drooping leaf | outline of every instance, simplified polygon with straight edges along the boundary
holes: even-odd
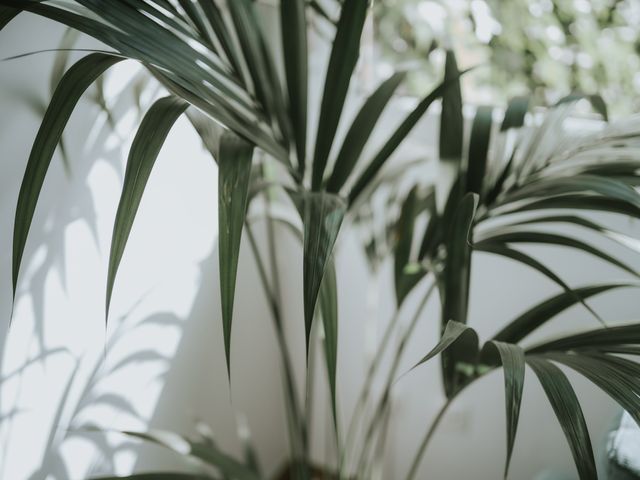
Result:
[[[72,66],[60,81],[45,114],[32,148],[20,189],[16,211],[14,227],[12,267],[13,295],[15,296],[19,271],[27,238],[40,192],[53,155],[62,135],[64,129],[78,101],[87,88],[107,69],[122,59],[118,57],[101,53],[93,53],[82,59]]]
[[[498,332],[494,337],[495,340],[511,343],[518,342],[568,308],[595,295],[617,288],[627,287],[632,285],[624,283],[612,283],[572,289],[572,291],[565,291],[542,302],[529,309],[512,321]]]
[[[497,208],[495,214],[499,214],[529,211],[544,209],[574,209],[592,211],[600,211],[619,214],[636,218],[640,218],[640,209],[625,201],[598,196],[581,194],[575,194],[573,195],[564,195],[538,199],[533,199],[523,204],[514,203],[505,205],[504,207]]]
[[[440,353],[447,350],[452,345],[459,342],[472,356],[477,354],[478,350],[478,336],[474,329],[462,323],[450,320],[447,324],[439,341],[433,349],[428,353],[409,370],[410,371],[425,363]]]
[[[542,178],[516,190],[505,198],[504,203],[535,198],[546,198],[561,195],[567,195],[585,193],[594,193],[606,198],[613,199],[626,203],[640,210],[640,194],[632,187],[618,180],[601,176],[583,174],[568,177]]]
[[[365,0],[351,0],[343,3],[340,18],[339,19],[327,70],[320,109],[320,114],[314,154],[312,174],[312,188],[317,191],[321,187],[328,159],[343,109],[344,104],[355,66],[359,57],[360,41],[365,21],[368,4]]]
[[[598,248],[577,239],[558,234],[536,231],[508,230],[506,229],[501,233],[495,234],[489,239],[478,242],[477,245],[480,249],[487,243],[520,243],[543,244],[568,247],[585,252],[601,259],[637,277],[640,275],[635,269]]]
[[[352,172],[367,142],[370,138],[373,130],[388,103],[399,86],[406,76],[406,72],[398,72],[380,84],[373,94],[368,97],[352,123],[346,135],[326,187],[328,191],[336,193],[342,188]]]
[[[323,278],[346,210],[346,204],[341,197],[323,192],[306,192],[301,199],[300,205],[304,228],[304,257],[303,264],[305,329],[307,353],[309,345],[309,338],[318,295]]]
[[[513,249],[503,244],[484,244],[482,248],[477,248],[477,250],[495,254],[503,256],[524,264],[538,271],[553,281],[564,289],[564,291],[574,296],[576,300],[582,304],[597,320],[604,324],[601,318],[586,302],[582,297],[556,274],[543,264],[534,258],[518,250]]]
[[[282,0],[280,10],[281,15],[282,35],[285,70],[289,96],[289,106],[295,140],[298,163],[299,174],[304,175],[306,155],[308,83],[307,34],[307,24],[305,8],[305,0]]]
[[[583,413],[575,393],[564,373],[552,363],[543,359],[527,357],[527,362],[536,374],[554,411],[567,439],[581,480],[592,480],[597,479],[597,474],[592,446]]]
[[[14,0],[2,0],[5,4],[46,17],[81,31],[106,44],[124,56],[141,61],[156,78],[173,93],[185,99],[223,124],[267,151],[280,161],[287,164],[289,157],[288,149],[268,128],[268,120],[261,105],[257,104],[252,94],[225,61],[205,48],[199,48],[198,35],[191,30],[184,38],[171,26],[174,16],[162,14],[160,19],[149,15],[147,11],[133,9],[109,8],[102,0],[82,0],[83,7],[70,11],[45,2],[26,2]],[[131,42],[130,38],[136,38],[136,42]]]
[[[640,343],[640,325],[636,323],[633,324],[611,327],[604,329],[598,329],[563,337],[555,340],[545,342],[536,346],[527,349],[527,353],[542,353],[556,350],[563,351],[592,348],[607,351],[608,346],[633,345]]]
[[[323,322],[324,338],[323,340],[327,370],[331,396],[331,403],[336,435],[338,435],[338,424],[336,394],[336,380],[338,348],[338,295],[336,274],[334,262],[329,260],[326,267],[326,271],[322,280],[319,295],[319,304]]]
[[[640,372],[637,363],[622,358],[609,355],[588,354],[574,355],[557,352],[545,354],[546,357],[566,365],[580,374],[606,393],[631,415],[634,420],[640,425],[640,403],[638,395],[640,394],[639,376]]]
[[[491,107],[482,106],[477,109],[472,128],[469,144],[468,165],[466,177],[466,191],[476,193],[482,195],[487,164],[489,147],[491,135],[493,110]]]
[[[245,140],[230,132],[226,132],[221,136],[219,149],[218,162],[219,253],[220,277],[223,329],[227,372],[230,378],[230,355],[232,322],[235,293],[236,277],[242,232],[246,214],[253,152],[254,147]]]
[[[177,119],[186,109],[188,104],[179,98],[169,96],[156,101],[149,110],[142,121],[136,134],[129,152],[122,191],[116,215],[112,237],[108,269],[106,297],[106,318],[107,320],[117,271],[124,252],[129,235],[148,180],[158,155],[169,132]]]
[[[489,341],[483,349],[483,354],[490,357],[498,354],[496,359],[503,367],[504,374],[505,392],[506,421],[507,427],[507,454],[504,473],[504,477],[507,478],[510,463],[516,436],[524,384],[525,376],[525,357],[523,349],[517,345],[495,341]]]
[[[636,252],[640,251],[637,245],[638,241],[634,238],[616,231],[610,229],[589,219],[575,215],[546,215],[524,220],[520,220],[510,224],[509,227],[516,227],[522,225],[545,223],[564,223],[585,228],[604,235],[607,238]]]

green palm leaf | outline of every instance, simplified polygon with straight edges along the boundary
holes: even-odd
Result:
[[[491,137],[493,109],[489,107],[479,107],[476,112],[471,132],[468,157],[468,165],[466,177],[466,191],[476,193],[482,196],[483,183],[486,172],[489,146]]]
[[[406,72],[398,72],[383,82],[367,99],[359,111],[345,137],[340,151],[337,156],[333,170],[326,187],[329,192],[339,192],[351,174],[382,113],[400,84],[406,76]]]
[[[360,41],[368,7],[368,2],[361,0],[344,2],[339,20],[327,70],[321,104],[313,164],[312,181],[313,190],[319,190],[322,184],[326,166],[342,112],[354,69],[359,56],[360,46]]]
[[[505,387],[505,399],[507,431],[507,455],[504,474],[505,479],[507,477],[517,430],[522,397],[525,377],[525,357],[524,352],[521,347],[512,344],[495,341],[490,341],[484,346],[482,354],[491,357],[498,357],[493,359],[503,366]]]
[[[470,326],[451,320],[447,323],[439,342],[430,351],[409,370],[410,371],[425,363],[437,355],[446,350],[453,345],[459,342],[462,348],[471,354],[474,357],[478,350],[478,337],[476,332]]]
[[[82,95],[91,84],[110,67],[122,59],[116,56],[100,53],[93,53],[82,59],[72,66],[59,82],[45,114],[33,145],[20,189],[16,211],[14,226],[12,267],[13,293],[15,297],[19,272],[28,234],[42,186],[53,155],[62,135],[64,129],[77,103]]]
[[[333,261],[329,260],[327,263],[326,271],[321,283],[319,298],[319,304],[323,322],[324,336],[323,340],[328,377],[331,395],[331,403],[336,436],[338,436],[338,422],[336,396],[337,387],[336,381],[338,350],[338,293],[335,266]]]
[[[129,235],[148,180],[158,155],[170,130],[177,119],[186,109],[189,104],[178,98],[170,96],[156,101],[147,113],[142,121],[134,139],[128,157],[123,188],[116,215],[111,244],[107,279],[106,302],[106,318],[108,315],[117,271],[122,258]]]
[[[303,276],[305,332],[306,344],[308,354],[309,338],[319,290],[346,210],[346,205],[343,199],[335,195],[322,192],[308,192],[303,194],[300,203],[301,215],[303,219],[304,229]]]
[[[243,226],[246,214],[253,152],[254,146],[229,131],[221,136],[218,159],[218,168],[219,248],[220,281],[224,342],[227,367],[227,371],[230,379],[230,356],[232,323],[237,267]]]
[[[289,98],[290,117],[292,122],[295,139],[298,164],[298,170],[301,176],[304,174],[306,160],[308,81],[307,36],[307,24],[304,0],[282,0],[280,9],[282,29],[282,41]]]
[[[536,374],[543,388],[569,443],[579,475],[581,480],[590,480],[597,479],[597,475],[591,443],[586,423],[579,402],[571,385],[563,372],[556,366],[547,360],[536,358],[527,358],[527,362]]]
[[[517,343],[565,310],[593,296],[618,288],[630,287],[634,285],[623,283],[609,283],[572,289],[553,296],[529,309],[500,330],[493,338],[502,342]]]

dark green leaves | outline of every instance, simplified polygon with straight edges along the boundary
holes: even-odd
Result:
[[[173,97],[164,97],[154,103],[145,116],[140,125],[132,144],[128,157],[123,188],[116,215],[111,244],[107,281],[106,304],[106,318],[108,314],[116,275],[139,206],[149,177],[161,148],[170,130],[177,119],[186,109],[188,104],[179,98]]]
[[[478,345],[478,338],[477,333],[470,327],[457,321],[450,320],[446,326],[440,340],[433,349],[411,368],[412,370],[426,362],[447,349],[455,343],[460,342],[463,348],[473,352],[473,354],[477,353]]]
[[[506,421],[507,427],[507,455],[504,476],[507,477],[509,467],[516,435],[520,410],[523,391],[525,375],[525,357],[523,349],[516,345],[495,341],[490,341],[485,346],[483,353],[491,355],[493,350],[498,353],[498,361],[503,367],[504,372],[505,392]]]
[[[327,71],[320,110],[313,165],[312,188],[317,191],[321,187],[326,166],[342,112],[353,72],[359,56],[360,40],[365,21],[368,4],[367,0],[351,0],[343,3]]]
[[[528,352],[534,353],[538,353],[556,350],[588,349],[589,348],[605,351],[611,346],[630,345],[640,343],[640,324],[631,324],[622,326],[610,327],[606,329],[598,329],[578,334],[568,336],[541,344],[528,350]]]
[[[63,131],[78,101],[87,88],[108,68],[118,62],[121,58],[101,53],[94,53],[78,61],[61,79],[50,102],[35,140],[31,151],[19,193],[14,226],[13,247],[13,268],[12,275],[14,296],[16,291],[18,275],[27,238],[39,195],[50,163]]]
[[[420,102],[407,116],[391,135],[389,138],[370,162],[364,171],[358,178],[350,192],[349,197],[349,203],[353,204],[376,176],[385,163],[393,153],[406,138],[434,101],[450,88],[455,88],[459,81],[459,77],[467,71],[463,71],[453,78],[446,78],[443,82],[424,98]]]
[[[569,443],[578,471],[581,480],[590,480],[597,479],[597,475],[591,443],[586,423],[579,402],[571,385],[563,372],[556,366],[547,360],[536,358],[527,358],[527,362],[535,372],[545,392]]]
[[[290,113],[295,139],[299,173],[304,174],[306,154],[307,118],[308,76],[307,41],[307,24],[305,10],[305,0],[282,0],[280,9],[281,17],[284,62],[288,88]]]
[[[487,243],[521,243],[544,244],[550,245],[563,246],[576,249],[592,255],[637,277],[639,273],[625,263],[613,257],[604,251],[577,239],[558,234],[535,231],[508,230],[501,233],[491,236],[489,241],[485,240],[478,243],[478,247],[481,248]]]
[[[326,271],[322,280],[319,296],[319,304],[322,317],[324,333],[324,346],[327,371],[331,395],[331,399],[334,422],[334,426],[337,435],[338,424],[336,398],[336,379],[338,347],[338,295],[336,273],[333,260],[329,260],[326,267]]]
[[[353,170],[382,113],[398,87],[406,76],[405,72],[398,72],[382,83],[371,96],[367,99],[358,113],[346,135],[326,187],[329,192],[337,193],[346,182]]]
[[[493,339],[513,343],[518,342],[563,311],[572,306],[592,296],[617,288],[628,286],[628,284],[616,283],[612,283],[572,289],[571,291],[565,291],[542,302],[536,305],[522,314],[512,321],[495,335]]]
[[[482,106],[477,109],[472,128],[471,133],[468,158],[469,160],[466,177],[467,182],[466,191],[476,193],[482,195],[483,182],[485,177],[488,157],[488,152],[491,135],[493,108]]]
[[[228,132],[221,135],[218,160],[219,169],[218,175],[219,241],[219,256],[221,297],[224,340],[228,374],[230,375],[230,350],[233,310],[237,269],[242,231],[246,213],[253,150],[253,146],[233,133]]]
[[[309,344],[309,337],[320,286],[340,228],[346,209],[346,205],[343,199],[335,195],[322,192],[315,193],[305,193],[301,200],[301,210],[304,226],[304,257],[303,266],[304,288],[304,310],[307,353]]]
[[[466,324],[468,309],[471,257],[470,236],[478,203],[478,195],[474,193],[467,193],[453,213],[448,213],[449,207],[445,211],[445,218],[451,218],[451,224],[445,220],[443,228],[449,228],[445,238],[447,251],[444,270],[441,274],[441,283],[442,307],[441,320],[443,327],[450,319]],[[459,386],[455,379],[460,376],[456,370],[456,362],[466,353],[457,346],[442,355],[443,382],[445,387],[445,392],[449,398]],[[449,198],[457,197],[455,184]]]
[[[524,124],[525,117],[529,107],[529,97],[515,97],[509,102],[500,130],[505,131],[514,128],[521,128]]]
[[[466,322],[467,309],[468,285],[468,275],[470,252],[470,236],[474,218],[478,203],[478,194],[468,193],[460,203],[453,216],[453,220],[447,240],[447,256],[445,269],[443,311],[444,321],[452,319],[462,323]]]
[[[463,140],[463,127],[462,98],[460,84],[458,80],[460,75],[454,53],[449,50],[446,55],[444,80],[446,81],[455,79],[453,85],[444,92],[442,98],[442,107],[440,129],[439,152],[440,160],[445,162],[450,161],[459,164],[462,158]]]
[[[395,234],[397,241],[394,252],[394,279],[396,298],[396,305],[399,308],[403,301],[423,275],[422,271],[414,272],[407,272],[406,269],[410,261],[410,257],[413,241],[415,218],[418,212],[417,186],[410,190],[402,206],[401,212],[395,230]]]

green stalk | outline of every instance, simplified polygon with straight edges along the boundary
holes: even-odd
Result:
[[[401,359],[407,344],[417,324],[421,314],[437,284],[435,281],[429,288],[420,303],[405,333],[402,338],[397,350],[390,370],[387,379],[384,390],[375,410],[368,428],[358,464],[357,471],[360,472],[365,464],[377,428],[382,418],[387,405],[390,401],[390,393],[393,386],[395,377],[400,364]]]
[[[433,422],[427,432],[420,445],[412,463],[411,467],[406,480],[412,480],[416,474],[427,447],[429,444],[438,426],[455,398],[463,390],[461,389],[448,399],[447,400],[438,412]]]
[[[286,343],[282,326],[282,318],[280,306],[277,298],[271,290],[265,266],[252,230],[248,222],[245,222],[245,229],[257,266],[262,285],[269,304],[276,333],[282,363],[284,370],[284,382],[285,398],[287,402],[287,416],[291,448],[294,464],[298,464],[298,461],[301,454],[297,447],[303,443],[304,433],[302,418],[296,395],[292,364]],[[301,474],[300,478],[308,478]]]
[[[381,362],[381,360],[391,339],[393,330],[399,317],[400,310],[398,308],[387,326],[372,362],[369,367],[364,384],[357,401],[348,429],[344,447],[340,456],[340,462],[339,471],[342,472],[346,455],[354,440],[354,436],[358,425],[363,416],[372,386],[375,375]]]

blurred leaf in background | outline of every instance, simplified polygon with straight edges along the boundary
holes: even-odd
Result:
[[[446,48],[454,47],[461,65],[486,65],[464,79],[469,103],[506,104],[507,98],[531,92],[536,104],[551,104],[570,91],[600,92],[615,116],[632,113],[640,108],[640,32],[640,2],[633,0],[379,0],[374,4],[380,75],[384,75],[399,62],[417,67],[407,83],[407,93],[421,95],[438,80],[438,73],[442,71]]]

